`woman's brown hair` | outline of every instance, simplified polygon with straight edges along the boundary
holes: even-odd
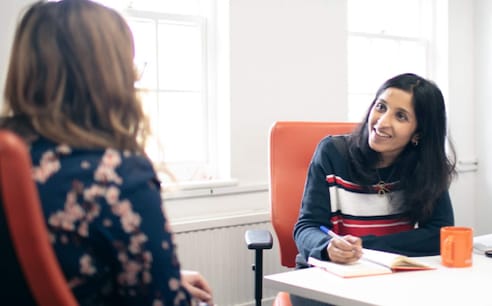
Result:
[[[4,115],[8,116],[8,121],[18,121],[24,123],[34,135],[38,134],[58,143],[64,143],[75,147],[92,148],[111,147],[124,150],[143,151],[143,143],[149,132],[147,123],[135,88],[136,74],[134,66],[134,46],[132,34],[125,20],[116,11],[88,0],[63,0],[56,2],[37,2],[26,11],[17,27],[12,49],[5,88]]]

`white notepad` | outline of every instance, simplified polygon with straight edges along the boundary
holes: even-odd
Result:
[[[486,250],[492,250],[492,234],[487,234],[489,235],[483,235],[474,237],[473,242],[474,240],[473,247],[474,252],[483,255]]]

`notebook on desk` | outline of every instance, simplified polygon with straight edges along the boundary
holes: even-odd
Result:
[[[435,268],[411,258],[398,254],[386,252],[367,249],[363,249],[363,257],[356,262],[349,264],[340,264],[321,260],[310,257],[307,262],[311,265],[345,278],[358,277],[376,275],[389,274],[404,271],[430,270]]]
[[[483,235],[474,237],[473,242],[473,249],[475,253],[479,254],[484,255],[485,251],[490,250],[492,250],[492,234],[486,234],[488,235]]]

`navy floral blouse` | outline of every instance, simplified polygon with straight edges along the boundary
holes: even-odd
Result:
[[[162,206],[159,182],[149,161],[141,155],[109,149],[103,150],[83,150],[53,143],[43,138],[39,138],[31,144],[31,153],[33,164],[33,176],[37,185],[50,232],[53,245],[68,282],[81,305],[190,305],[190,296],[180,283],[180,269],[176,254],[171,231]]]

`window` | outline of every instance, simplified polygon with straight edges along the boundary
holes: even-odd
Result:
[[[215,0],[171,0],[165,1],[135,0],[122,3],[118,1],[100,0],[103,4],[114,7],[124,15],[133,33],[135,42],[135,63],[141,76],[136,86],[140,89],[145,112],[149,117],[152,130],[152,136],[147,145],[147,152],[160,172],[171,174],[160,176],[166,182],[176,180],[183,184],[192,182],[225,179],[224,172],[218,162],[217,96],[218,76],[216,50],[217,32]]]
[[[387,79],[400,73],[411,72],[431,79],[435,72],[435,2],[431,0],[348,0],[348,95],[349,113],[348,117],[350,121],[361,121],[378,87]]]

